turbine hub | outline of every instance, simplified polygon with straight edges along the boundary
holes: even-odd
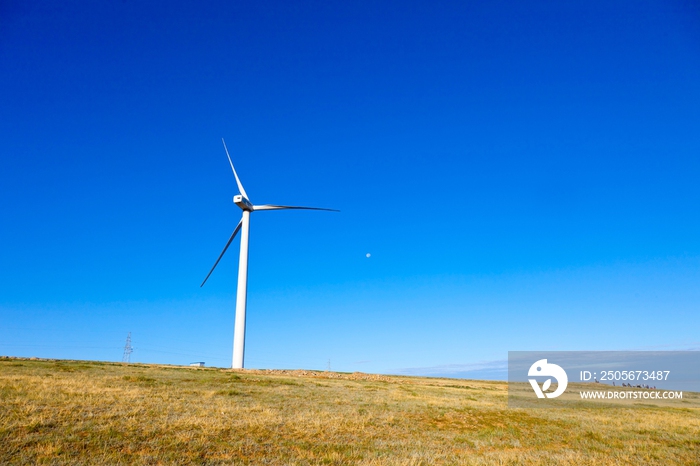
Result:
[[[233,202],[241,208],[242,210],[247,211],[253,211],[253,206],[247,198],[242,195],[235,195],[233,198]]]

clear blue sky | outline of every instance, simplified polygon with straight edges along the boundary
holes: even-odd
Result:
[[[0,16],[0,355],[120,360],[127,333],[132,332],[135,361],[183,364],[200,360],[217,366],[230,366],[238,249],[237,240],[203,289],[198,288],[241,215],[231,199],[237,192],[220,140],[225,137],[244,185],[253,202],[332,207],[343,212],[259,212],[252,215],[246,360],[247,367],[310,368],[352,371],[468,375],[471,370],[498,366],[510,350],[690,349],[700,346],[700,7],[690,0],[667,1],[501,2],[1,2]]]

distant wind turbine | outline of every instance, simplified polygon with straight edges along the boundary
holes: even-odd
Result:
[[[242,231],[241,235],[237,291],[232,364],[232,368],[244,368],[244,351],[247,287],[248,252],[249,236],[250,213],[255,211],[292,209],[334,211],[339,210],[311,207],[272,205],[253,205],[244,189],[235,169],[223,138],[222,140],[225,150],[239,190],[240,194],[233,197],[233,202],[242,209],[242,217],[212,268],[200,286],[204,285],[216,267],[238,232]]]

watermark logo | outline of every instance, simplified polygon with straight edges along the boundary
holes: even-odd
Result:
[[[540,359],[531,366],[528,372],[528,376],[549,377],[543,384],[541,389],[536,379],[528,379],[538,398],[555,398],[561,395],[566,389],[568,382],[568,377],[563,368],[558,365],[547,362],[547,359]],[[544,393],[550,388],[553,377],[558,385],[556,390],[551,393]]]
[[[700,406],[700,351],[508,351],[508,407],[513,408],[534,408],[538,409],[563,408],[614,407],[618,406],[633,407],[656,406],[660,407],[681,406],[694,409]]]

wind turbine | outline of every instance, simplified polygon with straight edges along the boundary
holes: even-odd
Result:
[[[244,189],[235,169],[224,140],[221,138],[240,194],[233,197],[233,202],[242,209],[242,217],[212,268],[200,286],[204,285],[216,267],[236,235],[241,231],[241,235],[236,303],[232,365],[232,369],[243,368],[244,358],[245,325],[246,313],[247,289],[248,250],[249,238],[250,213],[255,211],[292,209],[333,211],[337,212],[339,210],[311,207],[272,205],[253,205]]]

